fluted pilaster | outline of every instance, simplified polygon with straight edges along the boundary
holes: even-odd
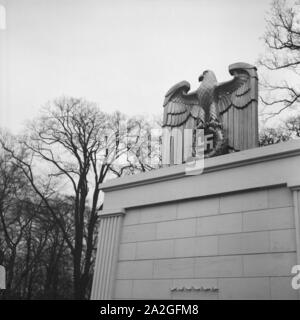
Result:
[[[97,251],[91,297],[92,300],[101,300],[110,299],[113,297],[114,281],[114,277],[118,255],[119,240],[122,221],[123,221],[123,216],[125,212],[123,209],[104,211],[100,215],[100,221],[98,233],[98,240]]]

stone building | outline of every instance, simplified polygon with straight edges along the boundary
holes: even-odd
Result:
[[[294,290],[291,285],[292,276],[291,271],[293,266],[300,263],[300,139],[290,142],[253,149],[206,159],[204,172],[200,175],[185,175],[185,164],[106,182],[103,186],[105,194],[105,204],[101,216],[99,231],[99,243],[91,299],[98,299],[287,299],[299,299],[299,290]]]

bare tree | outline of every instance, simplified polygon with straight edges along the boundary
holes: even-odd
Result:
[[[287,131],[293,139],[294,138],[300,138],[300,114],[298,114],[298,115],[290,117],[286,120],[284,124]]]
[[[15,268],[17,255],[17,251],[30,224],[34,218],[36,211],[28,200],[31,193],[28,183],[17,166],[12,161],[12,156],[0,148],[0,232],[0,249],[3,253],[5,266],[7,271],[7,288],[6,292],[10,295],[15,275]],[[23,152],[20,156],[21,157],[25,156]]]
[[[260,146],[264,146],[269,145],[300,138],[300,114],[298,114],[298,115],[287,118],[286,120],[282,120],[280,124],[275,127],[271,127],[263,128],[260,132],[259,136],[259,140]]]
[[[265,146],[282,142],[290,140],[291,138],[290,134],[281,128],[265,128],[260,132],[259,137],[259,145],[261,146]]]
[[[262,86],[264,94],[260,99],[265,107],[272,107],[272,112],[267,111],[267,114],[272,116],[280,114],[284,110],[291,107],[298,107],[300,100],[300,90],[296,83],[295,79],[300,76],[299,70],[300,64],[300,26],[299,22],[300,14],[300,4],[298,1],[291,4],[284,0],[274,0],[271,5],[271,9],[266,20],[267,24],[267,29],[263,37],[267,51],[265,56],[259,60],[259,64],[263,67],[270,71],[270,76],[281,71],[280,77],[285,80],[277,82],[265,80]]]
[[[127,154],[139,140],[140,135],[136,134],[137,121],[133,119],[128,121],[124,116],[117,112],[111,115],[103,113],[93,104],[81,99],[67,98],[62,98],[55,101],[44,109],[41,117],[30,123],[27,137],[20,140],[21,146],[26,149],[29,156],[25,159],[2,140],[2,145],[14,160],[14,164],[28,180],[32,188],[39,197],[50,214],[54,222],[58,226],[69,249],[73,259],[74,299],[83,299],[88,297],[91,280],[94,257],[95,236],[98,218],[98,211],[101,206],[100,187],[106,177],[120,169],[123,175],[122,167],[131,166]],[[63,189],[66,194],[70,194],[73,201],[73,213],[71,218],[72,222],[66,220],[70,217],[63,214],[53,206],[52,199]],[[71,224],[75,230],[71,232],[67,229]],[[128,137],[130,136],[131,144],[128,148]],[[44,172],[43,179],[40,174]]]

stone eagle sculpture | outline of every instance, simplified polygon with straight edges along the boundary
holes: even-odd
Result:
[[[231,80],[219,83],[213,71],[207,70],[199,77],[200,86],[195,92],[189,92],[190,84],[186,81],[182,81],[175,85],[166,93],[164,103],[163,128],[167,128],[170,134],[176,127],[176,131],[185,129],[206,128],[213,121],[218,121],[222,125],[229,150],[238,151],[256,147],[258,144],[258,113],[257,109],[258,99],[258,81],[256,67],[246,63],[234,63],[229,66],[229,72],[233,77]],[[180,163],[184,162],[184,137],[180,137],[182,141],[175,141],[175,163]],[[163,152],[163,156],[170,152],[169,145]]]

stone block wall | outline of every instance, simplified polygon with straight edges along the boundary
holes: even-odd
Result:
[[[296,262],[296,248],[292,193],[287,187],[274,188],[235,193],[221,196],[196,199],[161,205],[138,207],[127,211],[122,228],[117,268],[114,298],[151,299],[185,299],[297,299],[297,292],[291,288],[291,268]],[[192,287],[217,288],[219,291],[171,291],[172,288]]]

